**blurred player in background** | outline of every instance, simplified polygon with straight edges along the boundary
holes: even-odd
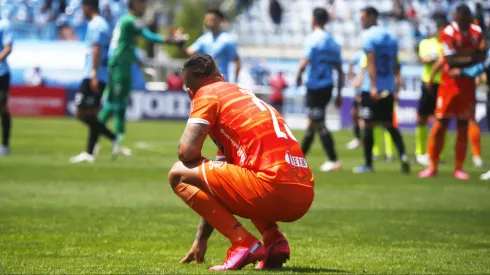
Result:
[[[365,30],[362,36],[361,40],[367,59],[367,69],[370,81],[370,85],[369,90],[363,90],[361,102],[362,109],[360,115],[363,120],[364,133],[363,137],[364,147],[365,165],[353,169],[355,173],[373,172],[373,159],[372,150],[374,141],[373,134],[373,127],[379,123],[389,132],[397,148],[400,157],[402,169],[402,173],[409,173],[410,168],[407,155],[406,155],[404,142],[400,132],[393,124],[394,107],[395,99],[394,93],[399,90],[400,78],[400,66],[398,58],[398,43],[393,35],[392,35],[384,28],[377,26],[378,11],[372,7],[366,7],[361,12],[361,24]]]
[[[5,155],[9,154],[9,146],[11,127],[11,117],[7,106],[9,94],[10,84],[10,70],[6,60],[12,51],[13,37],[10,27],[10,22],[4,18],[0,20],[0,112],[2,128],[2,144],[0,148],[0,155]]]
[[[83,0],[82,6],[85,16],[89,21],[85,41],[87,48],[84,73],[84,78],[75,97],[75,104],[77,107],[77,111],[76,115],[79,120],[87,125],[89,131],[86,150],[70,160],[72,163],[87,162],[91,162],[95,161],[94,152],[95,147],[99,133],[109,138],[112,142],[116,142],[116,135],[109,130],[106,126],[97,119],[97,115],[100,109],[101,98],[106,84],[108,75],[107,70],[108,54],[111,35],[110,26],[106,20],[100,16],[98,10],[99,4],[99,0]]]
[[[232,245],[223,264],[211,268],[211,270],[236,270],[256,261],[260,261],[256,268],[279,268],[289,258],[290,250],[287,240],[279,230],[277,222],[293,222],[302,217],[311,206],[314,195],[314,178],[297,141],[278,112],[253,94],[225,81],[212,57],[208,55],[198,54],[193,56],[184,64],[183,73],[187,90],[192,101],[191,114],[179,143],[178,153],[180,161],[174,164],[169,173],[169,182],[175,193],[187,204],[202,217],[195,241],[191,249],[181,262],[203,262],[207,247],[207,242],[214,228],[230,240]],[[214,161],[203,158],[201,151],[208,134],[213,140],[225,161]],[[234,215],[251,220],[254,225],[262,235],[265,249],[259,240],[243,227]]]
[[[353,133],[354,137],[346,146],[347,150],[352,150],[358,148],[361,143],[360,126],[360,120],[358,114],[360,98],[360,88],[362,84],[363,80],[363,71],[360,65],[361,58],[364,56],[364,52],[360,51],[360,52],[356,54],[355,58],[350,62],[348,72],[348,77],[353,86],[355,91],[355,95],[353,100],[351,109],[351,113],[353,128]]]
[[[125,131],[125,118],[126,110],[132,88],[132,79],[131,72],[132,64],[138,61],[135,51],[136,45],[136,38],[140,36],[153,43],[164,44],[162,43],[183,46],[185,41],[179,37],[176,39],[173,37],[166,39],[160,35],[152,32],[144,26],[140,18],[143,16],[147,6],[147,0],[129,0],[129,13],[121,18],[116,25],[110,45],[108,67],[109,65],[109,76],[108,83],[105,89],[104,94],[106,101],[98,116],[99,120],[105,124],[114,114],[114,129],[117,135],[116,146],[113,146],[113,157],[117,154],[122,143]]]
[[[236,42],[229,33],[222,30],[222,25],[225,19],[224,14],[218,9],[211,9],[206,12],[204,20],[204,26],[208,31],[196,40],[191,46],[187,48],[186,53],[190,56],[196,53],[199,53],[211,55],[215,60],[226,81],[231,81],[229,74],[229,64],[233,61],[235,65],[235,83],[237,83],[241,66],[240,59],[237,50]]]
[[[272,107],[273,107],[281,114],[283,113],[284,91],[288,86],[288,85],[285,78],[284,77],[283,72],[279,71],[277,75],[270,78],[269,80],[269,84],[271,88],[271,93],[269,99],[269,101]]]
[[[312,22],[313,32],[305,39],[303,57],[300,61],[300,67],[296,78],[298,87],[302,85],[302,78],[303,72],[307,72],[306,86],[307,90],[306,99],[307,110],[309,119],[306,131],[301,146],[304,154],[307,155],[314,140],[315,133],[318,132],[324,149],[329,159],[320,167],[321,171],[329,171],[341,169],[341,163],[338,158],[335,148],[333,137],[325,125],[325,120],[326,108],[332,97],[333,89],[333,70],[336,70],[338,75],[337,94],[335,101],[336,106],[340,107],[342,103],[341,92],[343,87],[344,75],[342,69],[341,50],[339,44],[334,40],[333,36],[323,28],[328,21],[328,12],[323,8],[316,8],[313,12],[313,17]]]
[[[482,35],[481,29],[478,25],[472,24],[473,19],[469,7],[463,3],[456,7],[454,22],[447,26],[441,34],[441,41],[443,48],[443,69],[441,82],[437,96],[435,116],[438,120],[432,128],[428,145],[428,151],[431,161],[430,166],[418,175],[422,178],[436,176],[441,151],[444,145],[444,139],[450,119],[457,118],[457,137],[455,149],[455,169],[453,175],[456,179],[469,180],[469,175],[462,170],[468,143],[468,121],[472,119],[476,102],[476,92],[475,77],[479,76],[471,68],[483,61],[486,53],[486,45]]]

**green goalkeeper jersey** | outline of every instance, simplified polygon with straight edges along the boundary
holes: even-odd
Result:
[[[119,64],[128,66],[137,60],[135,52],[136,44],[136,40],[138,36],[141,32],[144,27],[143,23],[135,16],[129,13],[123,16],[117,23],[113,32],[113,37],[111,41],[109,53],[109,67],[113,67]]]

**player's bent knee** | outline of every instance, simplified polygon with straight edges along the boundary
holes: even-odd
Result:
[[[181,168],[183,165],[181,161],[178,161],[173,165],[168,174],[168,179],[169,183],[173,190],[175,190],[175,189],[180,182],[182,178],[182,170]]]

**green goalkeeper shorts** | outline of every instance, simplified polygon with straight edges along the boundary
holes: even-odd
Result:
[[[129,102],[129,98],[132,88],[131,68],[131,64],[127,65],[118,64],[113,66],[109,70],[109,78],[104,92],[105,104],[109,105],[115,109],[122,108],[126,108]]]

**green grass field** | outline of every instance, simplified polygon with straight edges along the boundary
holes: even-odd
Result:
[[[84,150],[86,131],[82,125],[71,119],[15,119],[11,156],[0,157],[0,273],[61,274],[137,274],[148,273],[195,274],[208,273],[207,267],[222,262],[229,244],[225,238],[216,234],[210,240],[206,263],[201,265],[184,265],[177,263],[187,252],[192,243],[199,217],[173,194],[167,182],[167,172],[176,159],[177,143],[184,126],[183,122],[135,122],[128,125],[127,145],[132,146],[137,142],[145,142],[150,146],[146,149],[135,149],[133,157],[110,161],[109,142],[104,141],[98,160],[93,164],[68,164],[68,158]],[[478,180],[478,175],[485,171],[471,168],[469,157],[466,165],[473,178],[467,182],[455,181],[450,175],[452,168],[452,149],[446,151],[448,163],[442,167],[439,178],[420,181],[415,175],[422,167],[413,165],[412,176],[400,175],[398,163],[376,162],[376,174],[353,175],[350,169],[361,163],[361,151],[346,151],[345,144],[352,137],[349,131],[334,134],[344,170],[328,174],[319,172],[318,168],[325,159],[318,142],[307,159],[316,177],[316,198],[311,210],[303,219],[292,224],[282,224],[281,228],[288,238],[292,249],[291,259],[281,271],[288,274],[305,273],[375,273],[420,274],[424,273],[455,274],[477,274],[490,273],[490,183]],[[483,137],[483,151],[489,163],[490,137]],[[278,273],[253,270],[251,265],[238,273]],[[211,143],[206,143],[205,154],[211,157],[215,150]],[[405,134],[409,150],[413,152],[413,136]],[[244,222],[247,228],[256,233],[250,223]]]

